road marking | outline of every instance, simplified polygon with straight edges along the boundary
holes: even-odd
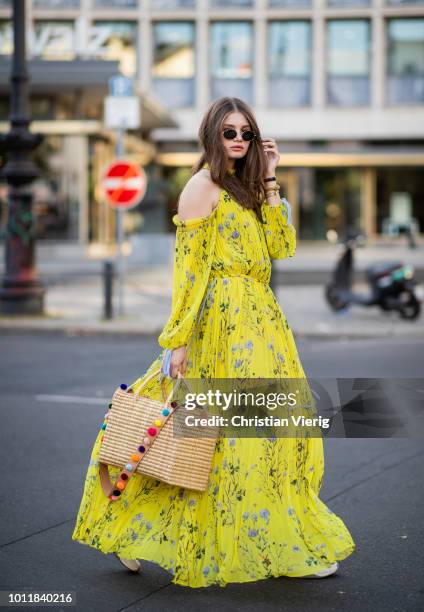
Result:
[[[77,396],[57,395],[40,394],[35,396],[36,401],[44,402],[67,403],[92,404],[99,405],[103,405],[109,401],[108,398],[98,398]]]

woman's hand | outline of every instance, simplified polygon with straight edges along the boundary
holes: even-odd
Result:
[[[266,174],[265,178],[275,175],[275,169],[278,165],[280,158],[280,154],[275,139],[270,138],[262,139],[263,148],[265,153],[267,167]]]
[[[187,367],[187,356],[186,345],[178,348],[173,349],[170,362],[170,374],[172,378],[177,378],[178,371],[185,375]]]

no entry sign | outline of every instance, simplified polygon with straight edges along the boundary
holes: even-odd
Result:
[[[102,181],[102,185],[109,203],[112,207],[120,209],[126,209],[131,208],[138,204],[145,194],[147,186],[147,178],[143,169],[136,164],[124,161],[119,161],[112,164],[105,173]]]

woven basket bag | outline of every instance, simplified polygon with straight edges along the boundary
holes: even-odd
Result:
[[[117,388],[113,396],[111,406],[105,422],[103,423],[104,435],[99,454],[99,468],[101,484],[105,494],[112,502],[118,499],[134,473],[147,475],[169,484],[200,491],[206,491],[218,432],[218,427],[208,427],[206,435],[204,427],[186,426],[188,436],[174,435],[174,411],[185,409],[174,401],[170,401],[178,384],[183,381],[187,384],[182,374],[178,371],[178,379],[165,401],[160,401],[135,393],[124,384]],[[108,465],[122,468],[116,482],[112,484],[108,469]],[[162,370],[159,368],[146,378],[142,386]],[[164,397],[164,378],[161,379],[162,393]]]

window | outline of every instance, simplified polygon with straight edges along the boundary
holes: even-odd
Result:
[[[211,92],[213,99],[223,96],[232,96],[241,98],[248,103],[252,103],[253,57],[253,28],[251,22],[236,21],[226,22],[214,22],[211,26],[211,71],[212,75]]]
[[[30,46],[33,55],[41,58],[45,60],[73,60],[76,56],[75,23],[72,21],[35,21],[34,28],[31,33],[32,39]]]
[[[219,7],[240,8],[250,8],[254,6],[254,0],[209,0],[209,5],[212,7]]]
[[[370,25],[368,20],[358,19],[351,19],[347,20],[329,20],[327,24],[327,100],[329,104],[339,106],[359,106],[368,104],[370,97]]]
[[[96,21],[93,25],[93,38],[89,56],[107,60],[119,60],[121,72],[126,76],[130,77],[135,76],[137,67],[137,49],[136,45],[137,35],[137,25],[133,22],[103,21]]]
[[[268,8],[290,8],[297,9],[308,8],[312,6],[312,0],[268,0]]]
[[[13,38],[12,25],[10,21],[0,21],[0,55],[11,55],[13,48]]]
[[[136,8],[138,5],[138,0],[93,0],[93,3],[96,8]]]
[[[172,22],[156,22],[153,27],[153,44],[154,44],[152,73],[154,90],[163,101],[172,108],[189,107],[194,105],[195,95],[194,89],[195,85],[194,75],[195,73],[194,26],[193,22],[184,22],[174,21]]]
[[[196,6],[196,0],[150,0],[150,6],[152,10],[173,10],[195,8]]]
[[[311,25],[309,21],[302,21],[285,21],[271,22],[268,26],[268,93],[268,105],[274,107],[288,107],[309,105],[311,97]]]
[[[387,101],[392,104],[422,104],[424,100],[424,18],[392,19],[388,20],[387,37],[387,67],[388,71],[387,80]]]
[[[55,9],[76,9],[80,8],[80,0],[33,0],[33,8],[38,8],[54,10]]]
[[[332,7],[339,7],[343,8],[344,7],[348,8],[355,7],[366,7],[371,6],[372,0],[327,0],[327,6]]]

